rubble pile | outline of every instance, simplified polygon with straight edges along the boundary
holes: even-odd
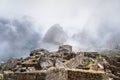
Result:
[[[31,51],[29,57],[25,58],[26,59],[20,58],[22,59],[17,59],[11,63],[16,62],[10,68],[5,71],[5,68],[3,72],[5,80],[79,80],[79,78],[82,80],[110,80],[108,79],[119,80],[120,78],[120,68],[119,61],[120,63],[120,58],[116,58],[115,60],[117,61],[109,60],[113,58],[102,57],[98,52],[78,52],[76,53],[72,51],[72,46],[68,45],[63,45],[59,46],[58,50],[54,52],[49,52],[48,50],[44,49],[38,49]],[[72,75],[74,76],[71,76]]]
[[[60,67],[65,68],[67,67],[64,63],[69,60],[75,57],[76,55],[76,54],[72,52],[72,46],[66,45],[62,45],[64,46],[60,46],[58,50],[59,51],[53,52],[49,52],[48,50],[44,49],[39,49],[31,51],[30,56],[24,59],[21,59],[23,58],[17,60],[16,66],[11,70],[14,72],[29,72],[35,70],[46,70],[51,67]]]
[[[120,55],[115,56],[117,55],[113,56],[106,56],[105,59],[106,59],[108,63],[106,69],[112,71],[110,72],[114,75],[111,76],[117,80],[120,80],[120,60],[119,62],[120,58]]]

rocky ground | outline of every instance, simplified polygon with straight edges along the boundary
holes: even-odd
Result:
[[[72,46],[68,45],[63,45],[59,47],[57,51],[53,52],[49,52],[48,50],[44,49],[39,49],[31,51],[29,57],[28,57],[24,59],[23,58],[17,59],[12,58],[7,61],[6,63],[2,63],[0,67],[2,75],[3,74],[10,72],[29,72],[37,70],[47,70],[52,67],[70,68],[86,70],[95,71],[102,71],[106,73],[109,77],[110,78],[114,80],[120,80],[120,55],[119,53],[115,54],[114,53],[113,51],[104,51],[100,53],[96,52],[78,52],[76,53],[72,51]]]

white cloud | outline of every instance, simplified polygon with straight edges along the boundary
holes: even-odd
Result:
[[[13,20],[17,18],[18,19],[24,16],[29,16],[31,20],[32,19],[35,19],[33,20],[36,25],[34,29],[38,32],[41,32],[42,36],[51,26],[57,23],[60,24],[70,37],[74,35],[77,36],[71,40],[71,38],[65,43],[68,43],[73,44],[78,46],[79,48],[80,43],[83,43],[83,46],[85,46],[91,43],[95,45],[92,45],[93,47],[97,45],[95,44],[101,44],[99,45],[101,48],[101,45],[106,43],[110,39],[111,36],[117,38],[117,43],[119,43],[120,39],[116,37],[120,34],[119,32],[120,28],[119,29],[120,21],[120,0],[0,0],[0,17],[4,17],[8,18],[13,19]],[[86,41],[82,41],[82,39],[81,35],[87,34],[87,38],[86,35],[83,40],[85,40]],[[3,44],[3,47],[7,45],[5,44]],[[91,44],[90,47],[91,49]]]
[[[19,17],[25,15],[33,17],[37,21],[42,25],[45,27],[48,27],[56,23],[59,23],[64,26],[69,27],[71,26],[72,28],[74,26],[79,27],[77,26],[82,27],[84,25],[89,17],[93,12],[96,6],[99,4],[100,0],[69,0],[1,0],[0,2],[2,5],[1,4],[0,9],[1,14],[0,16],[13,17]]]

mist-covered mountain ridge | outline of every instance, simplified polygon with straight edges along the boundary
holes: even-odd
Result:
[[[2,56],[1,59],[2,60],[8,59],[12,57],[19,57],[26,56],[30,51],[35,49],[38,48],[45,48],[52,51],[56,49],[59,45],[68,44],[72,45],[74,47],[73,50],[81,51],[79,50],[88,51],[94,51],[109,50],[113,50],[117,52],[118,54],[120,51],[120,38],[118,37],[120,33],[118,30],[119,30],[119,27],[105,27],[101,25],[100,26],[96,26],[96,28],[92,27],[93,31],[88,27],[88,29],[86,25],[82,30],[74,32],[70,32],[74,34],[72,36],[68,33],[67,32],[71,29],[69,28],[66,30],[63,25],[62,27],[60,24],[55,24],[48,29],[44,35],[43,34],[42,30],[36,31],[35,28],[36,27],[32,21],[26,18],[18,19],[9,20],[11,19],[0,18],[0,34],[1,32],[0,38],[0,42],[1,44],[0,49],[1,53],[0,56]],[[39,26],[40,29],[43,26]],[[116,29],[116,33],[115,31]]]

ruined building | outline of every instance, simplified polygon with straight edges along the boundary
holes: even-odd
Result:
[[[30,56],[24,59],[18,59],[16,65],[10,69],[6,71],[4,71],[4,80],[109,80],[110,77],[107,74],[105,70],[107,70],[107,69],[104,68],[104,65],[109,65],[109,63],[105,63],[105,59],[101,58],[99,54],[96,52],[78,52],[76,53],[72,51],[72,46],[68,45],[61,45],[58,50],[54,52],[50,52],[45,49],[39,49],[32,51],[31,50]],[[108,71],[108,73],[112,73],[109,70]]]

